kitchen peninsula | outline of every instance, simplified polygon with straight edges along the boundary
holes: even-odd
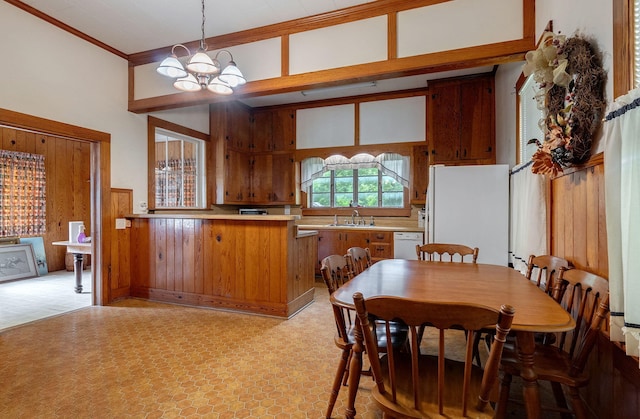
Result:
[[[297,231],[294,215],[219,215],[197,214],[137,214],[126,217],[131,221],[131,266],[131,296],[158,301],[241,311],[288,318],[314,300],[314,267],[317,251],[317,233],[312,231]]]

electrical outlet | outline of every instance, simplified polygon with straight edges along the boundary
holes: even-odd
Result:
[[[115,223],[115,228],[118,229],[124,229],[126,228],[127,220],[123,218],[116,218]]]

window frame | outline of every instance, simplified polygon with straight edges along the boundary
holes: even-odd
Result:
[[[295,158],[298,163],[306,158],[313,157],[319,157],[325,159],[334,154],[339,154],[349,158],[360,153],[365,153],[376,155],[386,152],[391,152],[403,155],[408,156],[413,156],[413,147],[425,145],[425,142],[409,142],[407,143],[401,143],[348,146],[296,150],[295,154]],[[410,195],[410,188],[404,188],[404,208],[372,208],[362,207],[358,210],[362,216],[411,217],[412,213],[412,207],[409,199]],[[353,208],[345,207],[337,207],[333,208],[325,207],[307,207],[307,194],[304,190],[301,195],[301,201],[302,203],[301,212],[303,216],[351,216]],[[412,178],[415,169],[413,166],[414,162],[413,157],[410,159]]]
[[[148,142],[148,184],[147,203],[149,210],[156,211],[181,209],[181,211],[200,210],[205,209],[209,206],[208,191],[208,168],[206,165],[208,149],[210,146],[210,139],[209,135],[174,123],[157,118],[152,116],[148,116],[147,138]],[[156,130],[160,130],[167,133],[175,134],[175,138],[182,139],[190,139],[202,141],[202,147],[198,159],[199,163],[202,167],[198,170],[198,175],[201,179],[202,183],[198,190],[201,197],[199,201],[199,205],[192,207],[162,207],[156,208],[155,203],[156,180],[155,176],[156,148]]]
[[[634,7],[637,0],[613,0],[613,93],[614,99],[625,94],[639,84],[640,80],[636,80],[636,75],[640,69],[635,69],[635,62],[640,58],[636,56],[636,50],[635,39],[637,39],[635,32],[640,30],[640,28],[634,28],[634,18],[635,16]]]
[[[357,206],[357,198],[359,194],[358,186],[360,178],[360,169],[352,169],[353,171],[351,178],[353,187],[352,194],[352,202],[356,202],[356,205],[351,207],[339,206],[335,206],[335,197],[336,193],[335,188],[335,170],[329,170],[330,174],[329,178],[331,184],[329,193],[331,206],[327,207],[310,207],[317,209],[328,209],[351,208],[357,207],[358,208],[363,208],[372,210],[376,209],[401,209],[406,208],[406,200],[408,196],[406,187],[402,186],[403,198],[403,205],[399,207],[385,207],[381,206],[373,207],[363,207]],[[382,171],[378,169],[377,177],[378,179],[378,183],[377,198],[378,204],[381,204],[383,199],[384,193],[382,186],[383,179],[385,175]],[[309,198],[311,202],[313,199],[313,186],[311,186],[309,190]]]

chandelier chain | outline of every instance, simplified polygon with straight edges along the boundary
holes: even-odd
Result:
[[[201,40],[200,45],[203,50],[206,50],[205,37],[205,0],[202,0],[202,13],[201,34]]]

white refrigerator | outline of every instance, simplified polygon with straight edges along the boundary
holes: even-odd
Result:
[[[425,243],[455,243],[479,248],[478,263],[484,263],[508,266],[509,192],[509,165],[450,166],[436,165],[430,167],[426,206]]]

